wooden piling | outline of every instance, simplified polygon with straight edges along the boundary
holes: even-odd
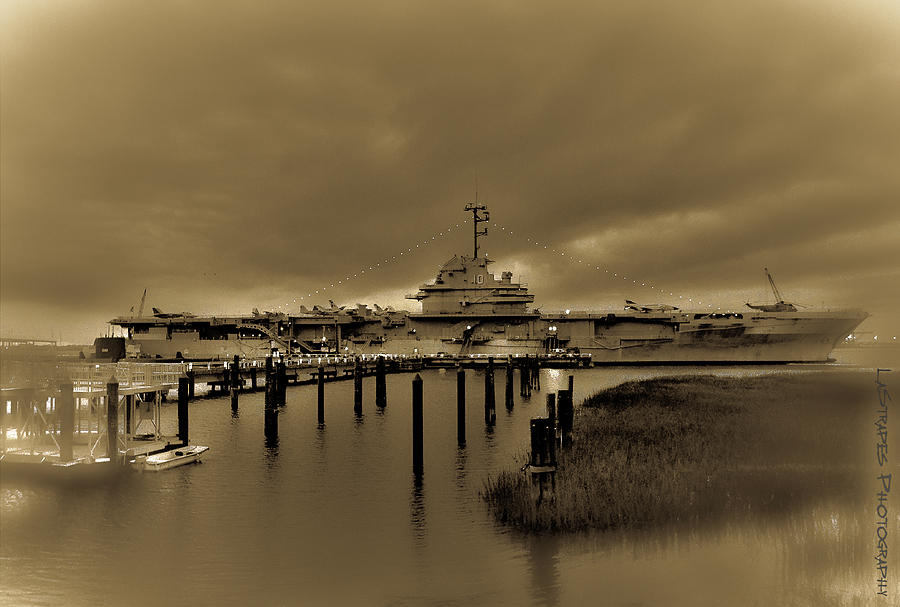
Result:
[[[239,355],[234,355],[232,364],[230,381],[231,385],[231,406],[233,413],[238,410],[238,397],[240,375],[239,374]]]
[[[265,362],[265,407],[269,408],[275,406],[275,375],[273,367],[273,361],[271,356],[267,356]]]
[[[556,460],[557,434],[556,394],[551,393],[547,395],[547,409],[548,421],[550,428],[550,454],[551,460],[555,466]]]
[[[534,372],[532,376],[534,384],[534,389],[539,391],[541,389],[540,382],[540,356],[535,354],[534,363]]]
[[[193,399],[195,395],[195,373],[192,369],[187,371],[186,375],[189,382],[188,387],[189,385],[188,392],[188,398]]]
[[[420,375],[417,373],[412,382],[412,414],[413,468],[416,475],[422,475],[423,471],[423,382]]]
[[[277,365],[276,390],[276,405],[280,405],[282,406],[286,405],[286,390],[287,384],[286,367],[286,363],[284,360],[280,360]]]
[[[279,410],[275,406],[264,408],[264,434],[267,447],[273,447],[277,446],[278,440],[278,422]]]
[[[528,375],[528,363],[527,358],[523,364],[520,368],[520,396],[523,398],[527,398],[530,394],[530,389]]]
[[[457,433],[459,446],[464,446],[466,442],[466,420],[465,371],[460,364],[457,369]]]
[[[569,374],[568,379],[568,390],[570,395],[574,400],[574,376]]]
[[[126,436],[133,434],[132,426],[133,420],[132,421],[135,398],[135,395],[125,395],[124,400],[125,419],[124,428],[124,432]]]
[[[538,503],[542,502],[546,489],[546,480],[551,479],[551,486],[555,485],[555,469],[556,465],[550,420],[545,418],[533,418],[530,423],[531,447],[530,467],[532,488],[537,487],[538,493],[537,499]]]
[[[526,364],[523,369],[526,374],[524,381],[525,395],[526,398],[530,398],[532,391],[532,379],[531,381],[532,370],[530,361],[526,359]]]
[[[68,379],[60,382],[59,387],[60,394],[57,403],[57,411],[59,415],[60,423],[60,431],[59,454],[61,462],[70,462],[73,458],[74,422],[75,404],[73,388],[73,383]],[[0,402],[0,405],[5,412],[6,402]]]
[[[513,365],[511,356],[507,356],[505,390],[505,405],[507,410],[510,411],[513,409],[514,405],[513,386],[514,380],[513,376],[514,372]]]
[[[493,357],[488,357],[488,365],[485,372],[485,392],[484,397],[485,423],[488,425],[494,425],[496,421],[495,394],[494,385],[494,368]]]
[[[546,437],[546,418],[532,418],[530,421],[530,434],[531,444],[530,465],[535,467],[549,465],[549,460]]]
[[[178,382],[178,395],[177,416],[178,438],[183,447],[189,445],[189,414],[188,410],[190,381],[187,377],[179,377]]]
[[[118,461],[118,391],[119,385],[114,375],[107,384],[107,456],[112,463]]]
[[[384,357],[378,356],[376,363],[376,406],[382,408],[386,406],[386,375]]]
[[[354,383],[354,412],[357,416],[362,415],[362,400],[363,396],[362,375],[361,361],[359,357],[356,357],[354,363],[353,375]]]
[[[324,366],[320,364],[318,367],[317,379],[318,421],[319,424],[325,424],[325,402],[324,395],[325,373]]]

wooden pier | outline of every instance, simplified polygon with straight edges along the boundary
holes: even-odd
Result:
[[[0,465],[5,476],[24,471],[75,478],[86,465],[104,464],[120,468],[140,457],[189,444],[188,402],[196,396],[196,383],[206,383],[209,395],[230,394],[232,414],[238,414],[240,392],[265,389],[266,441],[277,444],[279,411],[285,406],[287,385],[318,384],[318,423],[325,424],[325,382],[354,380],[354,415],[362,416],[363,377],[375,376],[376,404],[381,410],[387,406],[385,375],[449,367],[457,368],[457,443],[465,448],[465,369],[483,369],[485,424],[490,432],[496,422],[494,379],[495,367],[504,368],[506,409],[511,411],[515,405],[514,376],[517,369],[520,377],[519,399],[528,400],[533,390],[540,390],[540,367],[582,366],[589,357],[510,356],[502,358],[471,356],[459,357],[441,356],[368,356],[283,358],[274,355],[262,360],[205,361],[178,362],[56,363],[3,375],[4,386],[0,392]],[[571,376],[569,390],[560,390],[551,423],[555,429],[557,422],[562,446],[569,445],[573,414]],[[178,434],[167,435],[162,432],[161,407],[173,390],[178,396]],[[421,430],[415,431],[417,469],[421,471]],[[550,432],[538,423],[536,437]],[[418,387],[413,393],[421,399],[421,380],[417,374]],[[546,455],[536,466],[555,459],[555,455]],[[542,450],[547,440],[537,438]]]
[[[160,406],[170,390],[178,387],[178,379],[184,375],[183,365],[175,363],[79,363],[59,364],[31,378],[18,377],[19,384],[0,388],[0,462],[6,475],[27,470],[31,473],[69,474],[77,466],[103,463],[122,464],[138,456],[160,451],[173,444],[180,444],[178,437],[166,436],[161,431]]]

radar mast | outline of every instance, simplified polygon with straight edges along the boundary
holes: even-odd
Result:
[[[468,203],[464,210],[473,212],[473,223],[474,251],[473,258],[477,260],[479,248],[478,240],[479,236],[485,236],[488,231],[487,226],[482,230],[477,229],[479,224],[489,221],[490,217],[489,212],[485,204],[478,204],[477,199],[477,189],[476,192],[476,201],[473,203]]]

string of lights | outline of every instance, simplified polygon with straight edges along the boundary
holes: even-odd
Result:
[[[451,225],[420,242],[412,243],[408,246],[389,256],[385,256],[382,260],[361,268],[354,272],[348,272],[342,277],[328,281],[315,289],[309,289],[306,295],[294,298],[289,302],[277,305],[275,309],[282,312],[292,309],[306,301],[327,294],[330,289],[334,290],[372,274],[406,257],[410,256],[467,224],[468,218]],[[495,222],[491,224],[501,234],[513,239],[524,239],[526,243],[570,261],[572,265],[603,274],[615,280],[621,280],[634,286],[648,289],[662,296],[667,296],[699,306],[703,305],[701,300],[694,301],[694,297],[677,294],[647,280],[641,280],[613,270],[603,265],[588,261],[549,243],[516,233],[501,224]],[[712,309],[712,303],[705,306]]]
[[[307,295],[292,299],[292,301],[277,305],[275,309],[279,311],[289,310],[318,295],[324,295],[329,289],[333,290],[377,272],[403,258],[410,256],[467,224],[468,218],[459,222],[451,225],[420,242],[413,243],[393,255],[385,256],[382,260],[363,267],[352,273],[348,272],[342,277],[328,281],[318,288],[308,290]]]
[[[612,270],[607,267],[599,265],[595,262],[587,261],[551,244],[534,239],[529,236],[524,236],[525,242],[534,246],[571,261],[573,265],[577,265],[596,272],[601,272],[605,275],[614,279],[619,279],[634,286],[649,289],[662,296],[676,297],[680,300],[694,304],[694,297],[687,297],[664,288],[647,280],[641,280],[634,278],[629,279],[627,275]],[[504,234],[508,237],[515,240],[516,236],[513,231],[498,223],[492,223],[493,227],[498,228],[500,233]],[[695,305],[703,305],[699,299]],[[713,308],[712,304],[707,304],[707,308]],[[520,233],[518,237],[521,241],[522,237]]]

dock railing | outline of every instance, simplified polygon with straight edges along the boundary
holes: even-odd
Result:
[[[65,366],[63,372],[73,381],[75,392],[84,392],[105,391],[107,384],[115,378],[119,385],[120,391],[138,391],[143,388],[149,391],[170,388],[177,388],[178,380],[186,371],[186,365],[182,363],[150,363],[121,361],[117,363],[71,363]]]

